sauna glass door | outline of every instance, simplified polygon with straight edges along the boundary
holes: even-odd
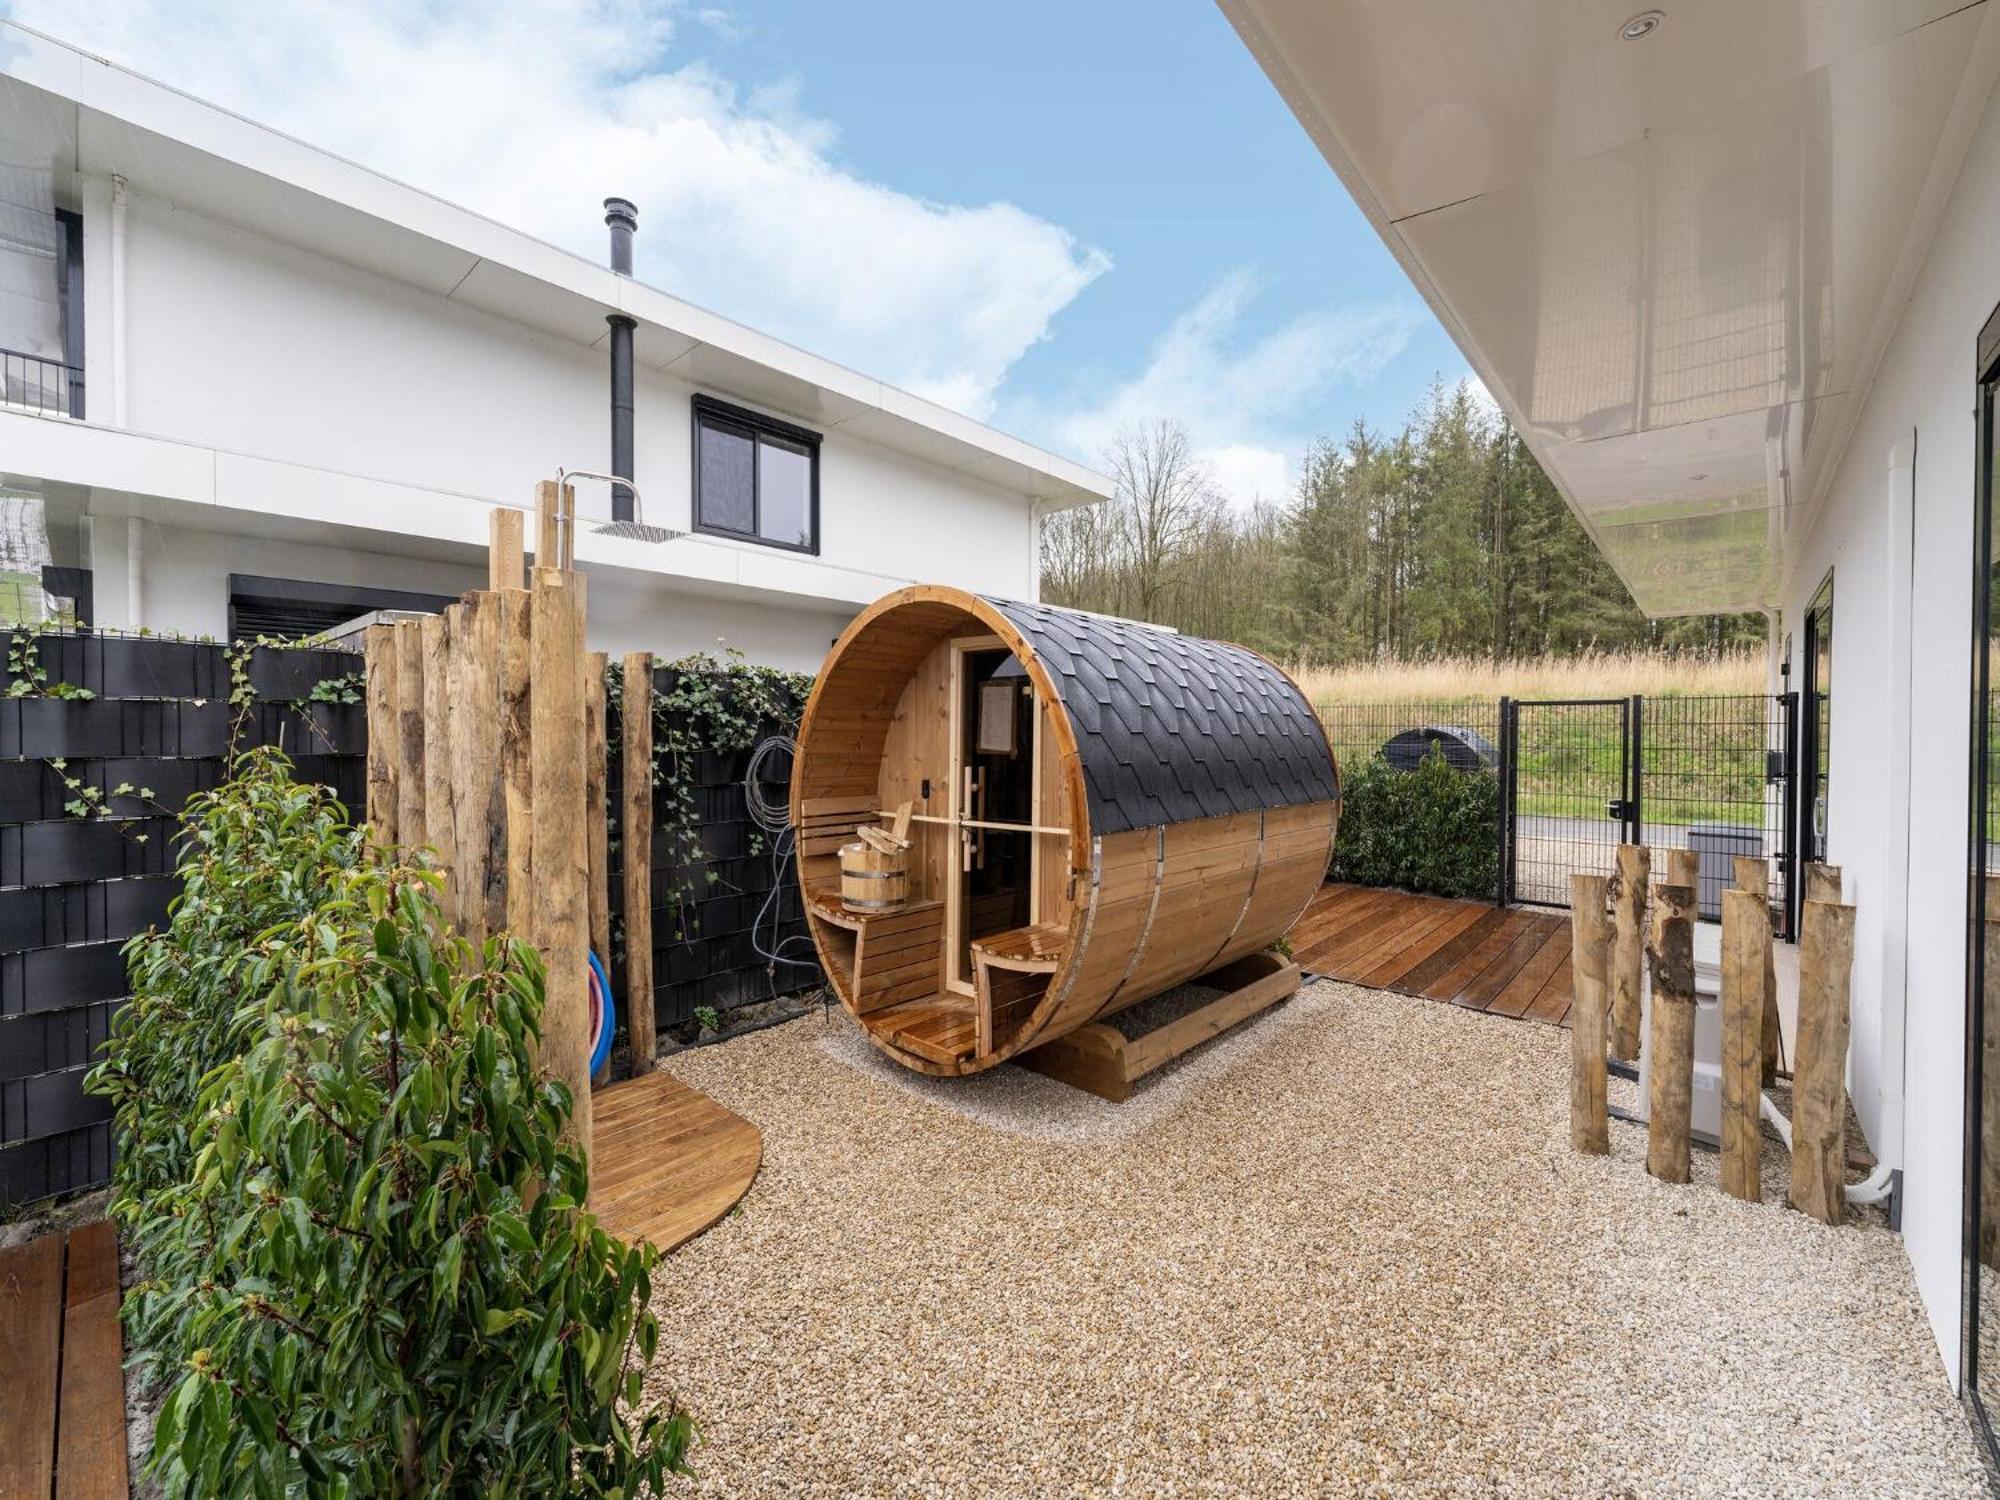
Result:
[[[1032,919],[1035,840],[1033,836],[1037,704],[1031,679],[1010,651],[998,647],[962,650],[958,655],[954,783],[958,813],[957,870],[953,885],[951,980],[956,988],[969,990],[974,979],[970,944],[977,938],[1028,925]]]

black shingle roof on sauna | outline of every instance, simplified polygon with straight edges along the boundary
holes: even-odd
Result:
[[[1320,727],[1306,701],[1287,677],[1264,658],[1239,646],[1182,635],[1136,623],[1049,606],[988,599],[1025,637],[1053,678],[1075,731],[1084,772],[1092,832],[1098,835],[1332,798],[1338,795],[1337,774]]]

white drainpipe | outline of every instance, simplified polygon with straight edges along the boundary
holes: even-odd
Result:
[[[122,429],[127,426],[127,368],[126,227],[127,183],[123,175],[113,175],[110,210],[110,282],[112,415],[114,425]]]
[[[1914,561],[1914,487],[1917,435],[1913,429],[1892,448],[1888,461],[1884,549],[1886,596],[1885,654],[1889,673],[1882,721],[1889,726],[1886,763],[1880,785],[1887,802],[1883,876],[1877,899],[1884,905],[1879,980],[1880,1007],[1877,1062],[1879,1139],[1875,1144],[1879,1165],[1866,1183],[1849,1188],[1849,1201],[1874,1203],[1890,1196],[1892,1174],[1904,1166],[1906,1033],[1908,1002],[1908,945],[1911,787],[1912,625]]]
[[[127,516],[126,548],[128,605],[126,628],[135,631],[144,626],[144,522],[138,515]]]

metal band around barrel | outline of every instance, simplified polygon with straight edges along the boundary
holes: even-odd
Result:
[[[1118,982],[1104,1002],[1106,1008],[1115,1003],[1139,966],[1147,945],[1157,912],[1164,881],[1166,826],[1157,827],[1157,838],[1151,897],[1144,921],[1127,964]]]
[[[906,870],[880,871],[862,871],[843,869],[841,875],[843,880],[868,880],[877,881],[906,879],[907,874]]]

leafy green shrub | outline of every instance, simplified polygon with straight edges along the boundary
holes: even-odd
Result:
[[[111,1208],[144,1254],[143,1233],[153,1195],[185,1179],[192,1165],[196,1098],[211,1070],[243,1054],[262,1022],[258,999],[268,964],[258,940],[267,930],[299,921],[332,896],[339,878],[361,859],[362,837],[328,789],[294,781],[289,761],[276,749],[249,750],[235,761],[227,785],[189,800],[182,814],[178,865],[184,889],[172,904],[167,930],[137,936],[126,948],[132,996],[115,1017],[105,1058],[89,1077],[90,1089],[113,1100],[117,1152]]]
[[[247,938],[237,929],[221,970],[240,986],[242,1051],[207,1071],[183,1126],[196,1148],[186,1176],[125,1204],[140,1226],[144,1274],[125,1308],[135,1348],[168,1382],[148,1469],[169,1495],[636,1495],[685,1469],[693,1424],[675,1407],[635,1409],[659,1333],[648,1303],[655,1250],[619,1244],[585,1211],[586,1163],[560,1136],[571,1114],[567,1089],[538,1075],[534,1062],[544,978],[533,950],[498,937],[480,953],[445,929],[436,900],[437,874],[380,857],[324,867],[312,909]],[[224,917],[189,909],[235,899],[221,873],[184,895],[173,920],[182,932],[225,931]],[[221,789],[216,803],[271,817],[284,802],[256,778]],[[167,967],[159,978],[189,977],[183,1006],[209,975]],[[132,1036],[113,1040],[113,1066]]]
[[[1397,771],[1378,755],[1344,779],[1342,810],[1329,878],[1363,885],[1393,887],[1457,897],[1493,898],[1497,888],[1498,778],[1492,771],[1454,771],[1435,747],[1416,770]]]

